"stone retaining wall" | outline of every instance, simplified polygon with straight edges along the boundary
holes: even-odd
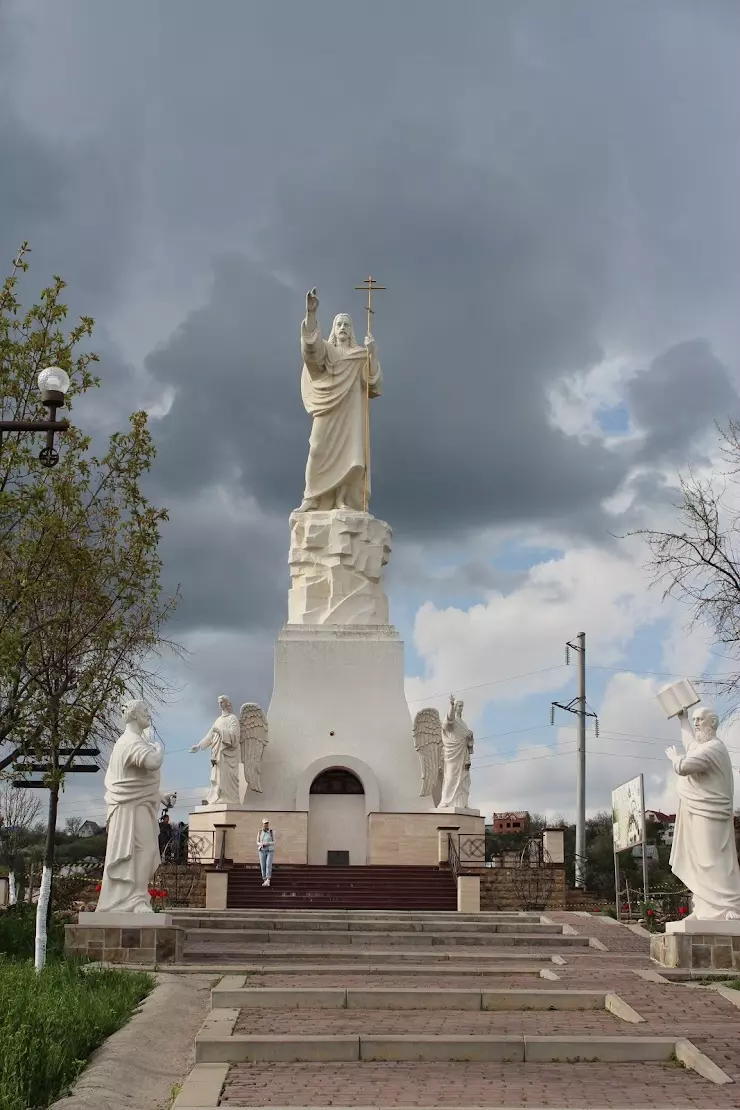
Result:
[[[481,879],[480,907],[482,911],[517,910],[525,908],[520,903],[520,898],[515,885],[514,868],[485,868],[475,872]],[[546,909],[557,910],[566,909],[566,893],[565,870],[564,866],[554,866],[555,886],[546,903]]]

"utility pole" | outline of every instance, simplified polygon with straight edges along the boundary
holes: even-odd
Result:
[[[586,717],[594,717],[596,734],[598,737],[598,719],[596,714],[587,710],[586,691],[586,642],[585,633],[580,632],[574,641],[569,641],[566,645],[566,664],[570,663],[570,652],[575,651],[578,657],[578,676],[576,697],[566,704],[551,702],[550,721],[554,725],[554,710],[558,708],[575,715],[577,719],[577,748],[575,873],[574,882],[576,888],[586,889],[586,854],[585,831],[586,801]]]

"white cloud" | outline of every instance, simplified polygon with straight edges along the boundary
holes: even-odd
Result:
[[[610,808],[611,792],[616,786],[640,774],[644,774],[647,805],[675,811],[675,791],[669,777],[669,764],[664,755],[664,747],[679,740],[677,726],[663,717],[655,699],[660,680],[638,676],[630,672],[620,672],[612,677],[597,709],[599,716],[599,737],[590,726],[587,735],[587,812],[591,814]],[[487,814],[501,809],[523,809],[573,819],[575,814],[576,768],[576,733],[574,727],[560,727],[553,747],[523,743],[519,751],[507,760],[497,760],[495,753],[481,758],[479,765],[473,769],[474,804]]]
[[[488,683],[505,676],[529,674],[512,682],[486,686],[465,695],[470,715],[475,720],[489,701],[517,700],[527,695],[553,689],[553,673],[533,674],[558,665],[564,659],[564,645],[581,631],[586,631],[589,658],[604,666],[618,664],[636,631],[656,620],[662,607],[659,593],[647,591],[647,580],[639,562],[644,550],[639,543],[626,542],[619,554],[599,548],[574,548],[553,559],[531,566],[523,582],[509,593],[492,592],[486,602],[465,610],[454,608],[439,609],[431,603],[424,604],[417,613],[414,629],[414,644],[426,667],[425,677],[407,679],[407,697],[418,705],[423,698],[436,699],[442,690]],[[569,672],[563,672],[560,684],[570,681]]]
[[[624,386],[637,372],[636,360],[626,355],[605,358],[587,370],[565,375],[558,379],[548,392],[549,422],[569,436],[577,437],[584,443],[594,439],[603,440],[607,445],[624,442],[626,435],[611,436],[604,432],[598,418],[599,411],[612,408],[624,402]]]

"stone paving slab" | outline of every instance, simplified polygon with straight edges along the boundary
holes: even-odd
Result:
[[[607,1000],[611,997],[607,992],[578,989],[516,989],[506,988],[486,990],[452,989],[439,987],[392,989],[377,986],[352,988],[340,987],[297,986],[264,988],[219,986],[212,991],[211,1002],[213,1009],[220,1007],[263,1010],[347,1009],[360,1010],[445,1010],[449,1011],[530,1010],[603,1010],[608,1008]]]
[[[341,1064],[236,1064],[229,1069],[220,1105],[232,1108],[265,1106],[282,1107],[419,1107],[556,1108],[587,1110],[603,1107],[612,1110],[670,1110],[738,1110],[737,1087],[714,1085],[695,1073],[673,1064],[549,1063],[540,1065],[461,1062],[390,1063],[365,1062]]]

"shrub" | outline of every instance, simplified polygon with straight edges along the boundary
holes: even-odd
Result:
[[[154,982],[151,976],[141,972],[89,969],[76,962],[64,961],[49,964],[40,975],[36,975],[32,962],[0,962],[0,1110],[23,1110],[48,1106],[68,1089],[84,1068],[92,1051],[125,1022],[137,1005],[150,991]]]

